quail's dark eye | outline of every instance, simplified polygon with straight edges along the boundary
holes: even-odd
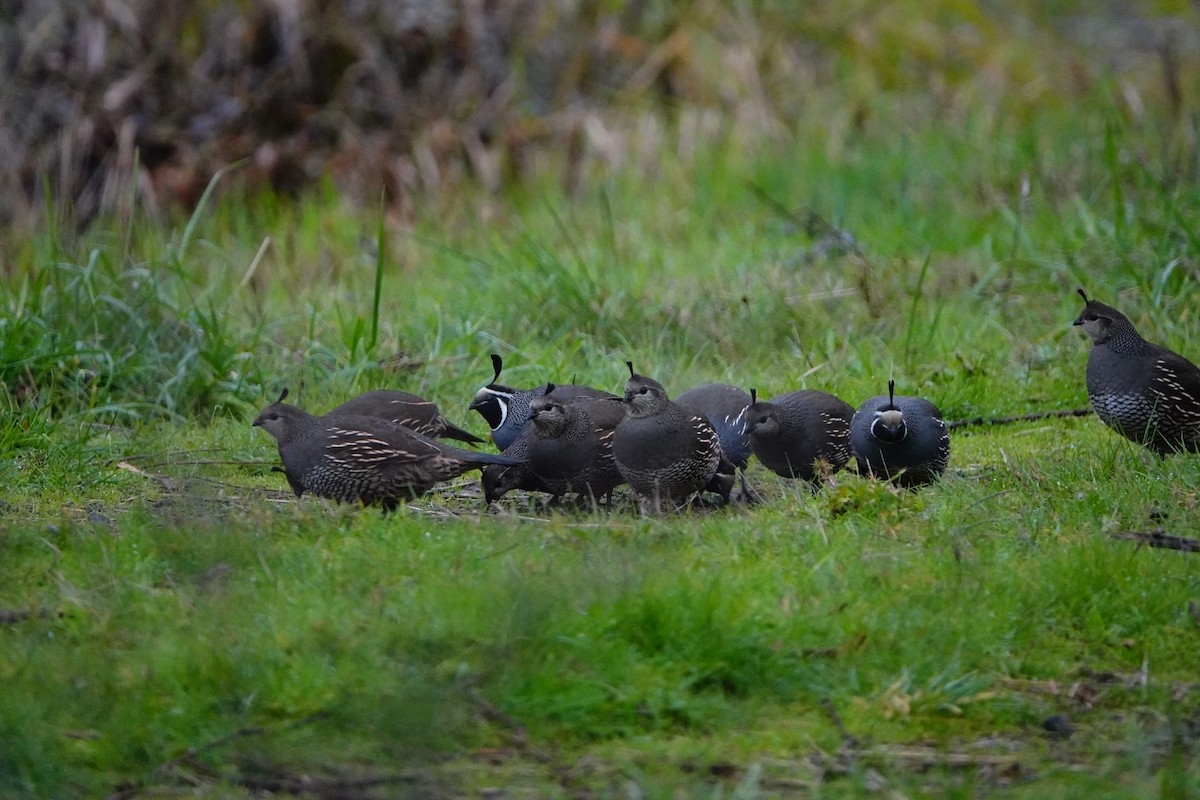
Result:
[[[269,415],[268,419],[273,421],[274,420],[278,420],[280,417],[279,413],[273,412]]]
[[[639,389],[638,393],[641,394],[648,394],[650,390],[649,389],[648,387],[643,387]]]

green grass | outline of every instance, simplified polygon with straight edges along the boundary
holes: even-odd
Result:
[[[318,411],[369,387],[394,386],[436,399],[452,420],[483,433],[466,402],[490,377],[489,352],[505,354],[507,383],[575,380],[617,390],[628,360],[675,391],[715,379],[773,394],[801,387],[829,389],[856,405],[895,377],[900,390],[934,399],[950,419],[1084,406],[1085,338],[1070,326],[1080,306],[1075,287],[1123,308],[1147,336],[1197,358],[1197,161],[1174,150],[1184,124],[1156,111],[1131,122],[1104,86],[1007,117],[979,101],[958,122],[916,119],[903,99],[881,92],[861,132],[801,122],[795,139],[752,149],[718,137],[687,157],[664,145],[651,176],[637,165],[598,172],[571,198],[550,177],[492,198],[481,192],[427,203],[410,229],[381,231],[377,212],[347,208],[326,192],[296,202],[214,196],[190,219],[168,224],[138,216],[72,236],[54,223],[13,249],[3,285],[0,348],[0,609],[34,613],[0,624],[0,797],[249,796],[379,779],[368,796],[480,796],[491,786],[521,797],[1198,797],[1200,560],[1109,538],[1123,528],[1200,536],[1200,459],[1155,459],[1088,418],[955,430],[951,473],[939,485],[906,494],[845,474],[817,495],[753,468],[762,506],[643,519],[625,507],[595,517],[531,511],[520,497],[485,515],[468,479],[391,517],[286,494],[272,444],[248,422],[285,385],[301,405]],[[821,252],[803,226],[759,198],[756,186],[789,208],[811,209],[859,241],[862,253]],[[1060,742],[1041,723],[1066,713],[1076,732]]]

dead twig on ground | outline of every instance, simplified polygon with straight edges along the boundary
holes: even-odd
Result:
[[[986,417],[980,416],[964,419],[947,421],[945,426],[949,429],[954,429],[962,427],[1005,424],[1054,418],[1079,417],[1087,416],[1093,413],[1092,408],[1078,408],[1072,409],[1049,410],[1010,416],[994,417]]]
[[[1109,534],[1111,538],[1120,540],[1135,541],[1140,544],[1155,548],[1167,549],[1185,552],[1200,552],[1200,539],[1196,539],[1167,534],[1161,528],[1150,532],[1128,531],[1117,531]]]

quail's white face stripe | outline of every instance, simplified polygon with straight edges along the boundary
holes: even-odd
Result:
[[[489,386],[485,386],[480,389],[475,396],[475,401],[478,402],[482,396],[493,397],[497,399],[497,403],[500,408],[500,421],[489,429],[493,431],[497,430],[504,425],[508,415],[508,403],[514,395],[509,392],[503,392],[495,390]]]

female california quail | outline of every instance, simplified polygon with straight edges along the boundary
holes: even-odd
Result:
[[[551,494],[551,491],[537,475],[528,461],[529,451],[529,441],[532,433],[531,426],[527,426],[502,453],[521,462],[514,465],[487,465],[481,469],[481,485],[484,495],[485,503],[489,505],[501,499],[510,491],[518,490]]]
[[[781,476],[815,482],[843,468],[851,456],[850,427],[853,407],[831,394],[816,390],[800,390],[777,396],[768,401],[759,401],[756,390],[751,389],[752,403],[746,411],[752,451],[765,466]]]
[[[675,398],[675,402],[688,411],[705,417],[718,434],[724,454],[738,469],[745,469],[748,464],[751,448],[746,412],[752,401],[751,396],[738,387],[727,384],[710,383],[698,386],[682,393]]]
[[[902,487],[911,488],[932,482],[945,472],[950,458],[950,437],[939,410],[934,404],[921,398],[894,395],[895,380],[888,380],[889,395],[872,397],[861,405],[851,421],[852,443],[859,474],[892,480]]]
[[[1144,445],[1162,456],[1181,451],[1200,452],[1200,368],[1179,354],[1143,339],[1126,316],[1110,306],[1088,299],[1083,290],[1078,289],[1086,305],[1074,323],[1083,327],[1093,342],[1086,368],[1086,383],[1091,406],[1105,424],[1130,440]]]
[[[406,392],[394,390],[373,390],[360,395],[330,410],[327,415],[353,415],[383,418],[421,434],[434,438],[450,438],[474,444],[486,441],[452,424],[443,416],[435,403]]]
[[[727,503],[734,480],[735,469],[722,452],[717,433],[704,417],[687,411],[669,398],[663,386],[655,380],[635,373],[630,362],[626,362],[631,374],[625,386],[624,401],[628,407],[627,416],[617,425],[613,440],[613,452],[619,471],[634,491],[646,498],[658,509],[664,501],[677,501],[703,490],[717,491]]]
[[[490,464],[517,464],[518,460],[507,456],[473,452],[446,445],[382,418],[352,415],[314,416],[283,402],[287,395],[286,388],[278,400],[265,408],[252,425],[261,427],[275,438],[288,482],[298,497],[307,492],[342,502],[361,501],[364,505],[379,504],[387,511],[392,511],[402,502],[424,493],[437,483],[454,478],[466,471]]]
[[[512,444],[526,425],[532,400],[543,392],[543,386],[527,390],[515,389],[498,383],[503,364],[501,357],[497,354],[491,354],[494,371],[493,381],[477,392],[469,407],[479,413],[489,425],[493,441],[502,451]],[[613,394],[589,387],[574,385],[557,385],[560,399],[566,400],[576,397],[617,397]]]
[[[528,435],[529,465],[552,494],[578,493],[592,504],[624,482],[613,457],[613,437],[616,426],[626,417],[624,404],[616,398],[576,398],[565,400],[560,397],[554,384],[548,384],[543,395],[534,398],[530,407],[530,431]]]

